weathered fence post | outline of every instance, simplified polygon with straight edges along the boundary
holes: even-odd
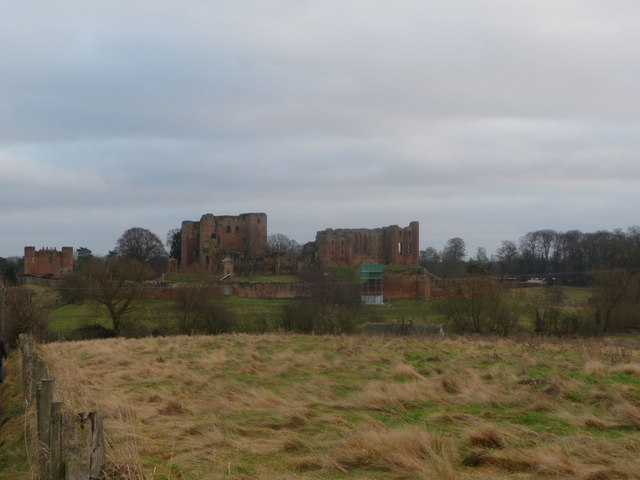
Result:
[[[102,428],[103,418],[102,414],[97,412],[73,414],[64,412],[62,416],[62,454],[66,467],[66,480],[86,480],[90,477],[99,478],[104,461],[104,447],[102,437],[103,432]]]
[[[20,334],[19,339],[19,344],[22,355],[22,371],[23,391],[25,400],[30,404],[33,393],[31,388],[33,375],[33,358],[35,354],[35,351],[32,339],[28,336],[24,334]]]
[[[40,450],[40,457],[45,471],[47,471],[50,460],[51,452],[51,435],[53,395],[54,379],[42,379],[37,388],[37,400],[36,404],[37,412],[37,420],[39,440]]]
[[[61,402],[53,401],[51,407],[51,413],[50,444],[51,446],[49,464],[49,479],[54,480],[60,480],[64,474],[64,465],[62,455],[62,423]]]
[[[97,478],[101,477],[102,471],[105,461],[105,450],[103,438],[103,421],[104,417],[102,412],[92,412],[89,414],[92,425],[92,433],[90,447],[89,465],[90,475],[93,478]]]
[[[41,381],[41,380],[49,377],[48,369],[44,361],[36,354],[34,349],[33,357],[32,366],[31,391],[33,395],[37,387]]]

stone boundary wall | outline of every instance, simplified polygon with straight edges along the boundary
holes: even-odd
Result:
[[[427,299],[432,298],[433,294],[432,290],[433,282],[427,280],[421,272],[384,270],[383,289],[385,299]]]
[[[19,345],[22,355],[22,377],[25,403],[29,406],[35,403],[38,443],[38,457],[42,478],[49,480],[101,480],[105,454],[103,435],[103,416],[101,412],[75,413],[63,411],[62,406],[55,393],[55,380],[50,376],[48,367],[37,353],[33,339],[29,336],[20,334]]]
[[[311,291],[317,287],[310,283],[300,282],[257,282],[227,281],[211,285],[209,289],[214,296],[229,295],[241,298],[288,299],[307,298],[311,296]],[[384,283],[384,299],[427,299],[444,298],[445,294],[441,286],[430,280],[418,275],[401,272],[385,272]],[[160,290],[159,296],[165,300],[175,300],[176,288],[169,288],[165,287]]]
[[[235,282],[231,284],[232,288],[232,295],[242,298],[255,298],[278,299],[292,299],[309,297],[310,284],[299,282],[275,283]]]

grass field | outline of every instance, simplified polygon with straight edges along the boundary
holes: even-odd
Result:
[[[495,338],[419,338],[290,336],[269,334],[98,340],[47,344],[41,350],[53,367],[63,401],[70,408],[81,410],[100,409],[106,414],[109,477],[147,480],[235,478],[284,479],[440,479],[533,478],[601,480],[638,478],[640,467],[640,343],[615,340],[547,341],[534,338],[521,342]]]
[[[446,320],[438,309],[441,300],[426,301],[422,300],[397,299],[380,306],[363,306],[360,321],[360,326],[368,322],[389,322],[442,323]],[[281,308],[292,300],[266,299],[253,299],[233,297],[227,297],[221,301],[236,315],[238,331],[256,333],[274,330],[274,324],[281,314]],[[91,325],[98,324],[111,329],[111,321],[104,307],[89,302],[82,304],[63,305],[52,310],[48,317],[50,330],[66,338],[72,336],[74,331]],[[135,322],[147,323],[151,332],[159,323],[168,324],[168,328],[177,328],[178,314],[174,309],[172,302],[159,300],[145,301],[130,317]]]
[[[249,275],[234,277],[234,281],[247,282],[270,283],[279,283],[296,282],[300,281],[300,277],[296,275],[268,275],[253,274]],[[164,277],[167,282],[191,282],[200,280],[204,277],[194,274],[179,274],[169,274]]]
[[[358,322],[358,329],[368,322],[405,322],[446,324],[447,319],[441,310],[445,300],[396,299],[379,306],[363,306]],[[255,299],[232,297],[226,297],[220,300],[235,314],[237,321],[237,331],[248,333],[261,333],[267,331],[274,331],[274,324],[281,314],[282,307],[292,300],[262,299]],[[67,338],[80,328],[95,324],[110,328],[111,321],[104,308],[89,302],[79,305],[65,305],[56,307],[49,315],[50,328],[55,332]],[[143,332],[151,333],[155,330],[174,333],[177,323],[178,314],[175,310],[173,302],[160,300],[146,300],[130,317],[133,321],[144,326]],[[586,288],[562,287],[563,299],[560,307],[565,310],[572,310],[584,305],[593,292]],[[543,295],[544,290],[540,288],[514,289],[510,294],[522,304]],[[531,328],[532,318],[532,309],[524,309],[519,323],[525,328]]]

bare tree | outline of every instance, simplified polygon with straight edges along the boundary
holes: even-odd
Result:
[[[268,236],[267,241],[270,252],[283,256],[297,257],[301,252],[301,245],[296,241],[281,233],[276,233]]]
[[[485,263],[485,264],[489,262],[489,257],[488,259],[486,248],[482,247],[478,247],[476,252],[476,256],[475,259],[480,262]]]
[[[135,260],[139,262],[148,264],[155,275],[159,275],[166,271],[167,263],[167,253],[160,239],[153,233],[146,229],[138,227],[133,227],[124,232],[122,236],[118,239],[115,252],[120,258]]]
[[[170,230],[167,234],[166,241],[166,245],[169,249],[169,257],[174,259],[180,262],[181,252],[181,229],[175,228]]]
[[[516,262],[518,258],[518,250],[515,242],[508,240],[503,240],[501,246],[497,249],[496,254],[501,267],[501,272],[504,276],[505,273],[514,273],[515,269]]]
[[[276,265],[275,266],[275,272],[280,273],[283,266],[288,266],[290,271],[297,257],[300,257],[302,250],[302,246],[296,241],[280,233],[268,235],[267,242],[270,253],[275,256]]]
[[[426,249],[419,252],[420,259],[419,260],[421,266],[425,268],[430,272],[438,276],[442,275],[442,259],[440,253],[433,247],[427,247]]]
[[[121,257],[137,260],[141,262],[148,262],[157,257],[166,258],[167,254],[161,241],[154,233],[146,229],[138,227],[134,227],[125,231],[118,240],[115,251]]]
[[[596,272],[594,276],[594,294],[590,301],[594,309],[595,321],[595,329],[597,333],[633,327],[637,328],[640,316],[638,315],[640,300],[638,293],[640,292],[640,280],[638,274],[628,269],[618,269],[614,270],[601,270]]]
[[[143,299],[144,279],[149,276],[149,266],[133,258],[112,257],[100,258],[95,257],[90,260],[82,273],[85,277],[85,287],[88,299],[105,307],[112,321],[113,330],[117,336],[121,334],[125,317],[132,313],[139,305],[139,300]]]
[[[558,235],[556,231],[549,229],[545,229],[534,232],[536,240],[539,246],[538,250],[539,250],[542,258],[544,262],[544,268],[546,274],[549,270],[549,259],[551,251],[551,248],[557,236]]]
[[[444,276],[454,276],[462,274],[464,270],[464,258],[466,254],[466,248],[464,240],[459,237],[455,237],[448,240],[443,250],[442,256],[443,272]]]

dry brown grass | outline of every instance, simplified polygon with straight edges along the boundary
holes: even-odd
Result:
[[[612,366],[609,371],[613,373],[618,373],[629,374],[640,375],[640,363],[626,363]]]
[[[398,428],[365,427],[355,432],[339,443],[336,449],[329,456],[336,461],[330,465],[339,465],[344,470],[351,468],[369,467],[401,473],[409,471],[440,478],[451,478],[454,473],[456,464],[459,460],[459,452],[454,442],[449,438],[431,435],[421,429],[411,426]]]
[[[538,478],[631,479],[640,468],[640,386],[636,379],[639,351],[625,347],[625,362],[612,362],[608,347],[594,342],[563,342],[541,339],[520,342],[497,338],[398,339],[386,338],[227,335],[216,337],[179,337],[130,340],[117,339],[43,345],[42,350],[53,366],[62,399],[68,407],[83,410],[99,408],[107,416],[109,478],[140,480],[229,478],[290,479],[347,478],[361,479],[495,478],[530,479]]]
[[[463,437],[467,445],[472,448],[501,448],[505,445],[505,441],[503,438],[503,433],[494,426],[483,426],[485,427],[468,430],[463,433]]]
[[[394,377],[402,379],[409,379],[416,380],[423,379],[423,376],[417,372],[413,366],[403,363],[394,366],[393,373]]]
[[[594,375],[601,376],[606,373],[606,368],[605,364],[599,361],[589,361],[585,363],[584,371],[586,375]]]

